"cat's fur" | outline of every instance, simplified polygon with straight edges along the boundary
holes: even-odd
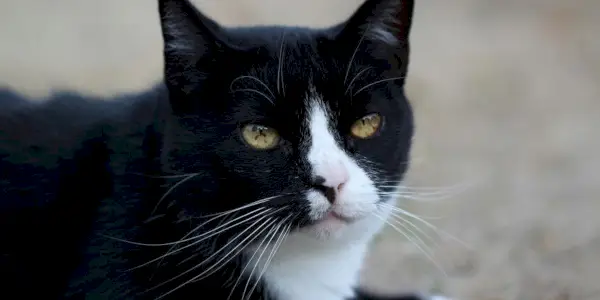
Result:
[[[186,0],[159,0],[159,7],[165,46],[165,83],[145,94],[127,96],[117,101],[105,102],[63,93],[43,103],[31,103],[7,92],[0,94],[0,241],[0,298],[87,299],[224,299],[260,299],[299,300],[384,299],[357,288],[358,276],[369,242],[384,224],[395,189],[399,186],[407,166],[413,130],[412,113],[403,91],[408,62],[408,42],[413,6],[413,0],[367,0],[347,22],[325,30],[277,27],[223,28],[196,10]],[[241,140],[240,127],[250,122],[277,128],[282,140],[277,147],[269,150],[253,150]],[[383,126],[376,136],[364,141],[350,137],[349,128],[354,121],[373,111],[383,116]],[[348,223],[337,221],[318,222],[330,210],[355,221]],[[344,183],[332,206],[323,191]],[[415,296],[397,296],[386,299],[419,299]]]

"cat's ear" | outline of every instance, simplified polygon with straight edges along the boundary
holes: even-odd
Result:
[[[366,0],[345,23],[341,25],[338,34],[338,39],[342,40],[349,45],[354,45],[353,49],[361,46],[367,46],[372,50],[382,49],[391,50],[398,59],[405,62],[408,58],[409,38],[412,23],[412,19],[414,7],[414,0]]]
[[[356,37],[358,35],[362,38],[376,42],[380,42],[392,46],[408,42],[412,21],[414,6],[414,0],[366,0],[356,11],[345,24],[341,34],[346,37]]]
[[[208,70],[212,55],[226,46],[220,39],[222,30],[218,24],[201,13],[187,0],[159,0],[159,13],[164,45],[165,80],[170,89],[177,89],[185,93],[194,88],[201,82]]]

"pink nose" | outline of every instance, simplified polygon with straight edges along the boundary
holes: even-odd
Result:
[[[338,192],[342,190],[347,181],[346,179],[338,180],[328,180],[325,178],[321,176],[316,176],[313,181],[313,185],[320,186],[327,188],[331,188],[336,190]]]
[[[338,189],[338,190],[342,188],[344,184],[348,181],[349,177],[348,171],[346,167],[344,166],[342,162],[339,161],[335,163],[331,162],[323,165],[316,173],[321,176],[325,178],[325,182],[324,185],[330,187]]]
[[[343,176],[345,177],[337,178],[335,178],[331,180],[328,181],[327,178],[324,184],[325,186],[333,188],[339,193],[343,188],[347,181],[347,177]]]
[[[313,187],[323,193],[327,200],[332,204],[335,202],[337,197],[344,187],[348,179],[348,175],[344,168],[338,169],[329,169],[328,172],[324,172],[321,174],[329,176],[323,176],[319,175],[314,177],[313,183]]]

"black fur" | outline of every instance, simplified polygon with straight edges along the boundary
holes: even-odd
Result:
[[[62,93],[40,103],[33,103],[9,91],[0,91],[0,273],[0,294],[3,299],[34,297],[48,299],[154,299],[174,289],[202,271],[196,265],[218,249],[231,250],[237,244],[225,245],[244,228],[228,230],[208,241],[180,251],[161,260],[136,268],[164,254],[170,247],[136,245],[125,241],[152,244],[174,242],[206,220],[208,215],[236,208],[271,195],[290,194],[267,204],[273,207],[286,207],[279,217],[308,210],[299,192],[313,184],[302,146],[303,124],[307,112],[303,100],[309,85],[313,84],[336,114],[339,139],[349,153],[365,158],[375,165],[381,180],[400,180],[406,170],[412,135],[412,114],[403,90],[408,61],[408,39],[413,0],[368,0],[348,22],[325,30],[273,27],[225,29],[204,16],[183,0],[159,0],[165,43],[165,85],[161,84],[146,93],[102,100]],[[169,299],[228,299],[240,299],[242,288],[231,289],[231,280],[239,276],[243,260],[238,256],[208,278],[184,286],[167,295]],[[239,136],[240,125],[257,122],[277,128],[282,138],[281,146],[269,151],[249,150]],[[369,141],[354,140],[346,134],[351,122],[374,110],[385,116],[385,130]],[[352,60],[348,81],[366,67],[371,68],[357,77],[350,92],[381,79],[399,77],[373,86],[353,96],[347,95],[345,82],[348,63]],[[270,93],[256,81],[235,79],[242,75],[251,75],[266,83],[275,95],[273,103],[248,88]],[[355,299],[418,299],[412,296],[383,298],[358,290]],[[260,283],[249,299],[274,299]],[[292,220],[295,227],[302,227],[310,222],[302,213]],[[387,30],[395,39],[379,39],[375,27]],[[199,228],[197,234],[218,226],[217,221]],[[224,222],[240,215],[234,214],[218,222]]]

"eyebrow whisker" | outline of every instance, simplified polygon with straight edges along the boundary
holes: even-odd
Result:
[[[275,95],[269,87],[268,85],[258,78],[254,76],[247,75],[243,75],[238,77],[233,80],[232,81],[230,85],[230,90],[233,90],[233,85],[238,81],[244,79],[249,79],[253,80],[257,82],[267,90],[273,99],[276,98]]]
[[[251,92],[256,93],[260,95],[272,104],[275,105],[274,100],[269,97],[264,93],[257,90],[255,89],[247,88],[245,89],[238,89],[232,90],[233,93],[240,92]]]

